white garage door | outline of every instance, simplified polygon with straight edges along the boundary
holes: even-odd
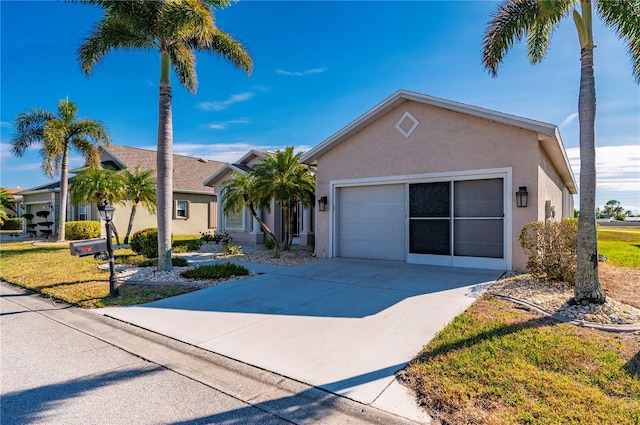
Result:
[[[406,261],[405,184],[390,185],[350,187],[343,187],[338,190],[337,233],[337,256],[342,257],[402,261]]]

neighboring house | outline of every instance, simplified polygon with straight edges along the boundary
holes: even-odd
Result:
[[[16,194],[22,191],[22,189],[18,187],[19,188],[4,188],[4,190],[12,196],[14,203],[15,208],[11,209],[5,207],[5,212],[9,218],[17,218],[21,217],[22,213],[22,196]]]
[[[217,227],[217,203],[213,189],[202,184],[203,180],[222,167],[225,163],[179,155],[174,155],[173,196],[174,200],[172,234],[197,234]],[[100,159],[103,167],[110,167],[117,170],[128,169],[132,172],[138,165],[143,170],[156,170],[156,151],[116,145],[100,146]],[[57,229],[60,207],[59,182],[54,182],[19,192],[24,198],[25,211],[34,213],[39,210],[48,210],[53,211],[54,224],[53,229]],[[96,202],[84,204],[67,205],[67,221],[99,220]],[[116,204],[114,223],[121,237],[126,233],[131,209],[130,201],[123,205]],[[157,218],[141,206],[138,206],[132,232],[150,227],[157,227]]]
[[[399,261],[446,266],[524,270],[527,260],[518,240],[522,228],[527,222],[554,220],[573,216],[573,194],[577,194],[577,187],[557,126],[406,91],[399,91],[303,155],[301,162],[317,167],[316,194],[318,208],[315,231],[316,254],[321,257],[348,257]],[[526,187],[528,206],[518,207],[516,197],[521,187]]]
[[[272,154],[268,152],[252,149],[233,164],[226,164],[206,179],[204,184],[213,188],[219,199],[218,208],[219,225],[218,230],[228,232],[236,242],[254,244],[263,244],[265,236],[258,222],[252,217],[247,208],[243,208],[241,212],[225,214],[222,207],[224,195],[220,188],[225,181],[233,177],[234,173],[245,174],[252,171],[256,165],[262,162],[267,156]],[[304,207],[299,203],[291,210],[297,225],[293,232],[294,242],[304,246],[313,245],[313,234],[312,211],[311,207]],[[283,212],[276,202],[272,201],[270,211],[260,210],[255,211],[271,230],[279,241],[284,240],[284,221]]]

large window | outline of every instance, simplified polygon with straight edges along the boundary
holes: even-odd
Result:
[[[244,209],[239,212],[232,212],[226,213],[225,218],[225,229],[244,229],[243,213]]]

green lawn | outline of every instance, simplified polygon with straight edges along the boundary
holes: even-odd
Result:
[[[109,272],[97,269],[97,265],[105,261],[98,261],[91,256],[79,258],[70,255],[69,243],[56,244],[52,243],[35,246],[30,242],[1,242],[0,247],[0,279],[5,281],[75,305],[92,308],[110,305],[124,305],[144,303],[192,291],[197,288],[185,286],[150,286],[129,284],[120,286],[120,296],[114,299],[109,298]],[[135,255],[131,250],[115,250],[116,262],[138,264],[145,261],[143,257]],[[195,246],[195,242],[187,242],[199,239],[198,235],[175,238],[178,246],[190,245]]]
[[[559,323],[496,298],[484,296],[456,318],[430,342],[402,374],[408,385],[415,389],[419,400],[433,415],[451,424],[626,424],[640,425],[640,339],[637,335],[609,333]],[[613,228],[599,227],[599,251],[609,258],[610,264],[620,267],[640,268],[640,228]]]
[[[558,323],[518,309],[514,305],[496,298],[485,296],[456,318],[430,342],[405,371],[405,375],[418,394],[419,399],[435,415],[452,424],[640,424],[640,354],[636,353],[634,359],[629,359],[639,347],[617,335]]]
[[[620,267],[627,267],[640,269],[640,227],[614,227],[600,226],[598,229],[598,241],[599,253],[606,256],[610,264]]]

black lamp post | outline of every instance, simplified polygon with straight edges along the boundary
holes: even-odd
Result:
[[[108,200],[106,198],[103,205],[98,207],[98,211],[102,220],[105,221],[106,237],[106,241],[109,261],[110,275],[109,279],[110,293],[110,297],[116,297],[119,295],[115,273],[114,258],[112,243],[112,234],[111,223],[114,216],[115,208],[109,204]]]

